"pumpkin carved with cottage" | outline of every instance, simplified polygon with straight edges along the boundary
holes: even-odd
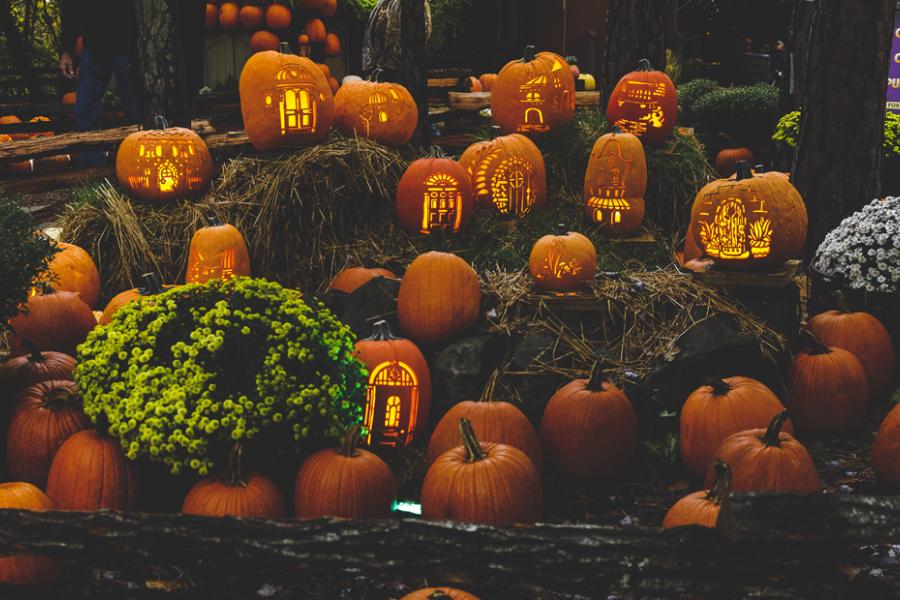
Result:
[[[398,184],[396,195],[396,208],[399,224],[407,233],[427,235],[439,230],[443,230],[449,233],[456,233],[465,228],[472,216],[474,200],[471,185],[465,170],[458,162],[450,158],[434,157],[415,160],[407,169]]]
[[[186,283],[204,283],[212,279],[228,279],[244,276],[251,276],[250,258],[244,238],[238,229],[230,224],[224,224],[213,218],[209,226],[198,229],[194,234],[190,243],[186,279]]]
[[[678,104],[676,86],[664,72],[654,70],[650,62],[644,59],[639,62],[638,70],[628,73],[622,77],[610,94],[607,110],[608,121],[623,131],[636,135],[643,142],[651,144],[659,144],[669,137],[673,132],[677,118]]]
[[[390,147],[397,147],[407,143],[412,138],[418,123],[418,111],[416,103],[409,91],[401,84],[377,81],[380,74],[377,70],[372,76],[374,80],[361,80],[341,86],[334,98],[335,110],[335,126],[342,133],[349,136],[355,135],[368,138]]]
[[[616,234],[630,234],[640,227],[645,212],[644,195],[647,189],[647,168],[643,145],[637,137],[614,127],[613,131],[600,137],[594,144],[585,174],[583,193],[586,215],[591,221],[603,225]]]

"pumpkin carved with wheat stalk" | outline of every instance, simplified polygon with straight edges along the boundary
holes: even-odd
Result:
[[[582,285],[595,279],[597,260],[596,248],[589,238],[577,232],[568,232],[564,224],[558,224],[556,234],[545,235],[534,244],[529,259],[529,268],[536,286],[541,289],[557,292],[570,292],[578,289]]]

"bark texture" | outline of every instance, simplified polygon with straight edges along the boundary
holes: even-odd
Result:
[[[792,180],[805,199],[810,218],[805,257],[810,260],[824,236],[844,218],[878,196],[880,189],[885,113],[885,95],[895,0],[818,0],[812,10],[809,42],[804,61],[802,114],[798,142],[794,157]]]
[[[603,82],[606,97],[622,76],[638,67],[638,61],[645,58],[649,60],[655,69],[663,70],[665,66],[665,56],[666,16],[665,3],[657,0],[609,0],[608,7],[602,70]]]

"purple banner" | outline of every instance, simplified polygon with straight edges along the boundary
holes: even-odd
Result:
[[[900,114],[900,10],[895,15],[894,28],[892,32],[892,44],[886,98],[887,109]]]

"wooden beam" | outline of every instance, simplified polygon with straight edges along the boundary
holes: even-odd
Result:
[[[28,175],[12,179],[0,180],[0,194],[10,196],[33,193],[43,192],[56,189],[75,187],[87,183],[105,178],[114,178],[115,172],[113,166],[103,166],[79,170],[69,170],[44,174]],[[34,215],[38,220],[56,211],[51,207],[47,207],[44,211]]]

